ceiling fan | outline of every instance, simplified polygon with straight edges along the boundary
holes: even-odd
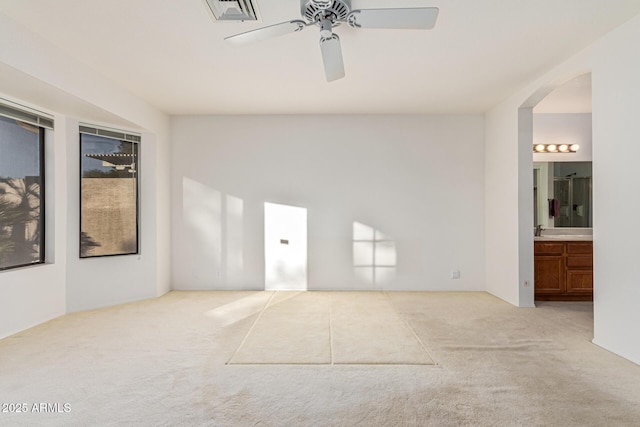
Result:
[[[229,42],[240,45],[294,32],[299,32],[308,26],[315,25],[320,28],[320,44],[326,78],[328,82],[343,78],[345,74],[340,42],[338,35],[333,33],[333,27],[345,23],[354,28],[415,29],[432,29],[435,25],[439,10],[437,7],[410,8],[371,9],[351,10],[351,0],[301,0],[301,14],[304,20],[296,19],[268,26],[224,38]]]

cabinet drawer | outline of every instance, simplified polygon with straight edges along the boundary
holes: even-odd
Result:
[[[593,264],[593,259],[591,255],[569,255],[567,259],[567,268],[576,267],[585,267],[592,268]]]
[[[568,242],[567,245],[567,250],[568,254],[593,254],[593,246],[592,242]]]
[[[535,242],[534,247],[534,255],[562,255],[563,253],[564,243],[552,242]]]

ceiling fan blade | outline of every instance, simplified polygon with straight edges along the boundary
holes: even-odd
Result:
[[[438,7],[430,7],[428,8],[402,8],[380,9],[373,9],[353,10],[347,17],[347,21],[350,26],[357,28],[373,28],[396,29],[432,29],[435,25],[439,11]]]
[[[336,34],[333,34],[329,37],[322,37],[320,40],[321,49],[327,82],[330,82],[344,77],[345,75],[343,60],[339,38]]]
[[[278,36],[284,35],[295,32],[300,31],[305,28],[307,24],[301,20],[294,20],[268,26],[224,38],[224,40],[237,45],[243,45]]]

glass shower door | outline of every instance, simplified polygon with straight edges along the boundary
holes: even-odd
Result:
[[[572,220],[571,211],[571,178],[554,178],[554,196],[559,201],[560,209],[559,216],[555,216],[554,227],[571,227],[571,218]]]
[[[554,178],[554,197],[559,201],[560,207],[560,216],[555,218],[554,227],[591,227],[591,177],[568,177],[564,178]]]
[[[591,214],[590,210],[591,188],[591,177],[586,177],[582,178],[572,178],[572,210],[571,227],[589,227]]]

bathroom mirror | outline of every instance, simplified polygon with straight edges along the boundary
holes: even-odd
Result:
[[[533,191],[534,203],[534,225],[541,225],[545,228],[569,227],[574,228],[592,228],[592,162],[535,162],[533,172],[534,187]]]

